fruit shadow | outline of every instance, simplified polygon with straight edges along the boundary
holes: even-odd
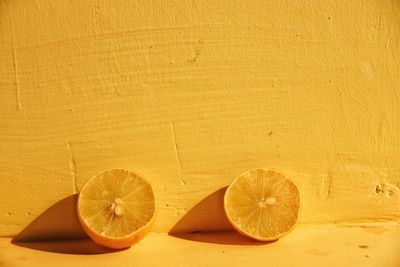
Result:
[[[73,194],[59,201],[47,209],[27,226],[16,236],[12,239],[11,243],[17,246],[38,250],[56,253],[69,254],[101,254],[115,252],[119,250],[112,250],[101,246],[97,244],[88,237],[80,224],[77,214],[77,202],[78,194]]]
[[[208,243],[230,245],[266,245],[276,241],[264,242],[256,241],[241,235],[236,231],[232,227],[226,216],[223,204],[224,195],[227,187],[223,187],[203,199],[184,215],[168,233],[171,236],[182,239],[199,242]]]

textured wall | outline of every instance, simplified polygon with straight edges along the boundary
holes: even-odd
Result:
[[[159,211],[154,231],[168,231],[197,203],[230,182],[240,172],[253,167],[271,167],[281,170],[298,184],[303,198],[300,221],[304,223],[388,219],[400,219],[400,3],[396,0],[336,1],[213,1],[46,1],[0,0],[0,235],[14,235],[52,204],[78,191],[92,174],[106,168],[123,167],[138,171],[151,181],[157,194]],[[208,228],[224,228],[217,214],[219,197],[213,197],[208,203],[193,211],[189,220]],[[206,225],[205,215],[215,222]],[[209,217],[209,209],[216,211]]]

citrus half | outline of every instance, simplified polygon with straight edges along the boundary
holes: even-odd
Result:
[[[297,220],[300,206],[300,198],[298,189],[294,183],[281,174],[275,171],[262,169],[253,169],[247,171],[236,177],[226,191],[224,198],[224,207],[228,219],[236,230],[242,234],[253,239],[264,241],[269,241],[278,239],[289,232],[294,226]]]
[[[141,239],[150,231],[155,219],[155,200],[154,193],[150,184],[146,180],[134,173],[123,169],[111,169],[99,173],[93,176],[86,184],[81,191],[79,195],[77,207],[79,219],[84,229],[87,233],[96,243],[110,248],[119,249],[128,247]]]

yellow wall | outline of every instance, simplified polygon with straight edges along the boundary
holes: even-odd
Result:
[[[336,1],[227,1],[108,1],[0,0],[0,235],[14,235],[51,205],[79,190],[91,175],[105,168],[122,167],[138,171],[151,181],[157,194],[159,211],[154,231],[168,231],[197,203],[230,182],[240,172],[253,167],[271,167],[281,170],[298,184],[303,198],[300,221],[304,223],[386,219],[400,219],[400,3],[396,0]],[[220,198],[216,197],[209,205],[197,210],[192,217],[199,227]],[[225,227],[216,220],[214,228]]]

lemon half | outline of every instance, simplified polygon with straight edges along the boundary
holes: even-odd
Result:
[[[234,179],[230,186],[226,190],[224,198],[224,207],[228,219],[236,230],[242,234],[253,239],[264,241],[269,241],[278,239],[292,230],[296,223],[298,217],[300,205],[300,197],[298,189],[294,183],[281,174],[275,171],[262,169],[253,169],[243,173]]]
[[[77,207],[79,220],[87,234],[97,243],[107,247],[116,249],[125,248],[130,246],[141,239],[150,231],[155,219],[155,199],[153,190],[149,182],[135,173],[122,169],[112,169],[98,173],[89,180],[80,192]]]

